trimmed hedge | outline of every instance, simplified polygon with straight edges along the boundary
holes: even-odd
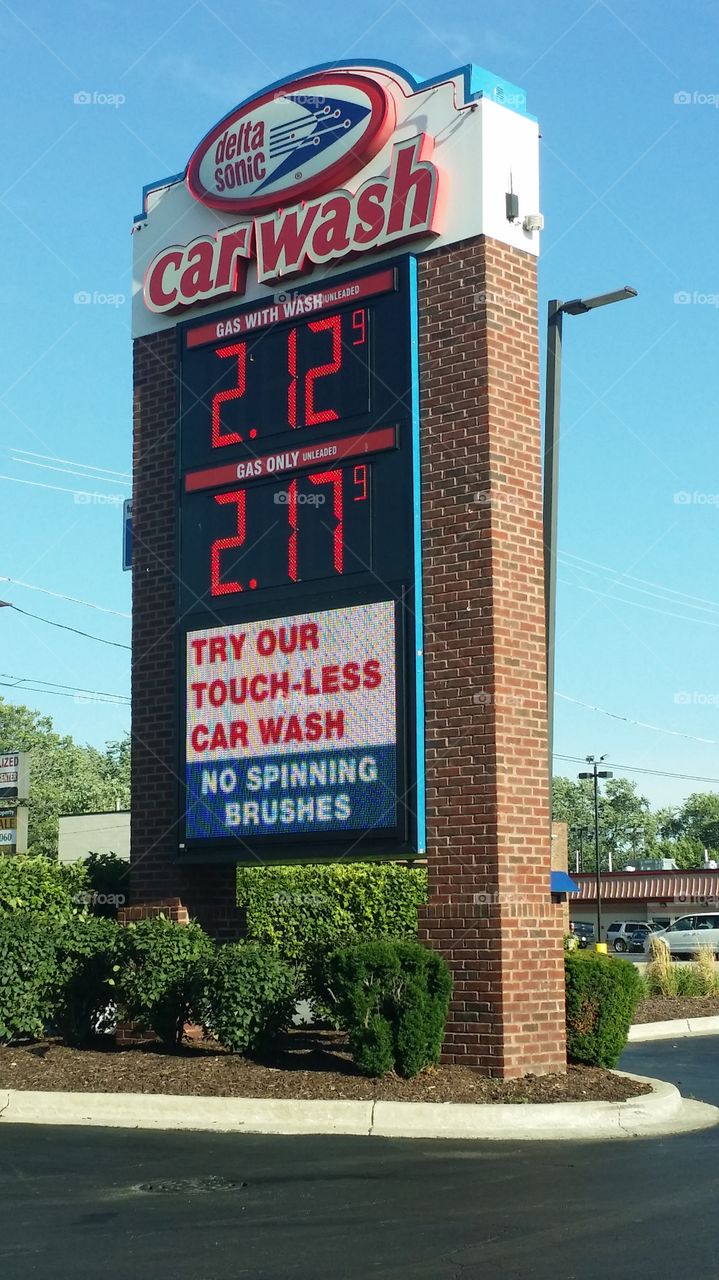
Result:
[[[237,875],[237,902],[246,909],[248,937],[275,946],[286,961],[304,965],[355,939],[382,938],[415,939],[417,931],[417,909],[427,898],[426,868],[387,864],[356,863],[349,865],[239,868]]]
[[[0,857],[0,912],[31,911],[54,918],[67,917],[83,906],[83,895],[87,888],[87,874],[83,863],[59,864],[44,856],[17,855],[13,857]]]
[[[415,942],[386,940],[355,944],[337,951],[328,958],[324,967],[325,997],[335,1008],[341,1025],[346,1029],[353,1058],[360,1071],[369,1076],[381,1076],[392,1070],[405,1077],[415,1076],[426,1067],[439,1061],[452,989],[452,973],[443,957]]]
[[[570,1061],[609,1068],[615,1067],[626,1044],[637,1003],[643,992],[642,979],[636,967],[630,962],[587,951],[577,951],[565,955],[567,1048]]]
[[[226,943],[218,947],[210,964],[203,995],[202,1021],[207,1032],[217,1038],[223,1046],[233,1052],[263,1053],[270,1049],[278,1036],[290,1026],[296,1003],[297,991],[297,975],[273,949],[254,942]]]
[[[118,950],[113,983],[124,1016],[154,1031],[162,1042],[169,1045],[180,1045],[185,1023],[199,1019],[203,992],[214,950],[214,944],[197,923],[180,924],[162,916],[130,923],[118,931]]]

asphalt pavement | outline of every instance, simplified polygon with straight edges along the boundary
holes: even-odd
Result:
[[[5,1280],[241,1280],[528,1280],[606,1280],[607,1275],[669,1275],[670,1259],[681,1258],[681,1272],[708,1279],[719,1275],[715,1221],[719,1181],[719,1129],[666,1139],[587,1144],[532,1144],[319,1137],[277,1137],[3,1126],[0,1120],[0,1275]],[[718,1103],[719,1038],[637,1045],[627,1052],[621,1066],[678,1082],[686,1095]]]

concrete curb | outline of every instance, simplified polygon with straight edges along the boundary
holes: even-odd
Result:
[[[505,1140],[597,1140],[659,1136],[707,1128],[719,1123],[719,1108],[685,1100],[673,1084],[619,1072],[652,1085],[652,1092],[624,1102],[578,1102],[547,1104],[478,1104],[249,1099],[163,1095],[0,1091],[0,1123],[117,1127],[133,1129],[182,1130],[293,1135],[303,1134],[356,1135],[385,1137]]]
[[[688,1019],[679,1019],[632,1025],[629,1030],[628,1039],[630,1043],[694,1036],[711,1035],[719,1033],[719,1016],[713,1016]]]

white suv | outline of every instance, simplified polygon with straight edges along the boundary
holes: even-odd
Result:
[[[701,947],[709,947],[719,957],[719,913],[710,913],[705,912],[679,918],[668,927],[653,934],[649,934],[645,942],[645,951],[649,952],[652,936],[665,943],[672,955],[690,957],[695,955]]]
[[[629,940],[634,932],[640,928],[646,925],[646,921],[626,921],[622,922],[613,922],[607,930],[606,937],[607,943],[612,946],[616,952],[625,952],[628,950]]]

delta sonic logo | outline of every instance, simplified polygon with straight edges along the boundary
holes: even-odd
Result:
[[[347,73],[302,80],[275,93],[266,94],[222,120],[198,146],[188,165],[187,184],[195,198],[211,207],[253,214],[293,204],[309,193],[317,195],[330,190],[363,167],[379,151],[394,130],[396,117],[393,98],[376,82],[365,76]]]
[[[391,828],[397,821],[396,768],[395,606],[391,601],[190,632],[187,637],[186,806],[186,839],[195,840]]]
[[[210,208],[246,215],[243,219],[188,244],[168,246],[155,256],[147,269],[143,287],[144,304],[154,313],[171,313],[206,301],[245,294],[249,262],[255,260],[260,284],[308,272],[315,266],[436,232],[438,219],[439,172],[431,160],[434,139],[422,133],[393,145],[387,174],[375,173],[353,191],[340,185],[369,165],[393,135],[397,115],[391,93],[368,76],[346,72],[301,79],[274,94],[261,97],[228,116],[200,143],[189,163],[186,180],[191,195]]]

